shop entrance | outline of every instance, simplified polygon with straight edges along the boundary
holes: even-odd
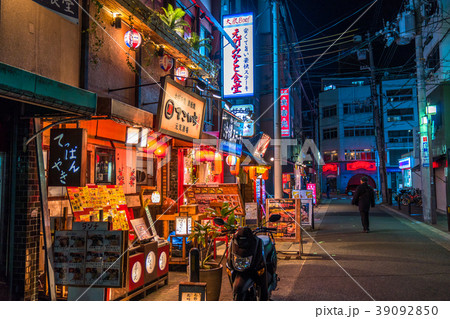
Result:
[[[346,192],[346,194],[350,196],[353,195],[356,190],[356,189],[360,184],[360,179],[364,176],[368,178],[368,185],[375,189],[376,189],[376,184],[372,177],[369,176],[365,174],[357,174],[353,176],[352,176],[349,181],[347,185]]]

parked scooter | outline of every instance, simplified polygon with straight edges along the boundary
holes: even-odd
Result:
[[[275,247],[275,242],[272,233],[276,231],[276,228],[270,228],[262,226],[253,230],[248,227],[242,227],[234,230],[234,234],[229,247],[230,251],[226,265],[228,275],[233,292],[233,300],[244,301],[269,300],[272,292],[276,289],[279,278],[276,273],[277,265],[277,255]],[[282,217],[278,214],[272,214],[269,219],[269,222],[276,222]],[[219,225],[223,225],[224,221],[217,217],[214,222]]]

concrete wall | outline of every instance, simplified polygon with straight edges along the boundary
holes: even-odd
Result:
[[[29,0],[2,0],[0,10],[0,61],[70,85],[78,86],[79,80],[80,58],[80,26],[71,22],[40,5]]]

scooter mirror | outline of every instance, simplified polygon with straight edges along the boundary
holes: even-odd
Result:
[[[215,219],[213,220],[215,224],[219,226],[223,226],[225,223],[225,221],[221,218],[215,217],[217,218],[213,218]]]
[[[279,214],[272,214],[271,216],[270,214],[269,221],[270,222],[275,222],[281,219],[281,215]]]

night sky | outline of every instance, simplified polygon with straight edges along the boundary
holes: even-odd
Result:
[[[346,30],[361,14],[372,1],[362,0],[314,0],[308,1],[286,0],[300,41],[308,40],[299,45],[305,45],[301,51],[305,62],[304,66],[308,67],[325,49],[324,45],[329,45],[333,42],[320,42],[326,40],[333,39],[337,36],[315,41],[310,40],[338,34]],[[354,54],[342,59],[340,63],[334,62],[340,54],[347,52],[354,46],[350,38],[344,39],[350,42],[330,48],[330,51],[343,50],[339,52],[325,55],[315,64],[322,67],[313,67],[307,74],[316,96],[320,88],[320,81],[322,77],[343,75],[348,76],[368,75],[370,73],[360,73],[360,66],[368,63],[359,62]],[[386,49],[384,37],[380,37],[373,42],[375,63],[380,76],[386,72],[408,74],[414,71],[414,43],[405,46],[398,46],[394,44]],[[383,28],[386,21],[392,21],[400,11],[404,0],[379,0],[351,29],[359,29],[348,34],[362,35],[364,40],[367,30],[373,34]],[[322,30],[333,25],[359,10],[360,11],[344,21],[326,30]],[[331,63],[323,65],[327,60]],[[309,88],[309,83],[305,83]],[[394,69],[391,67],[399,67]]]

